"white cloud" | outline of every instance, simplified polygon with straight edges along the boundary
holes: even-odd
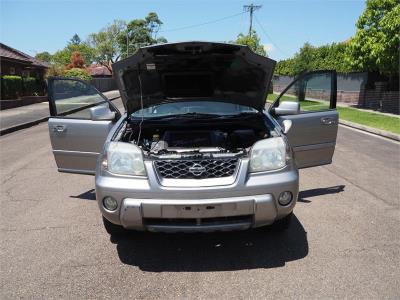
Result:
[[[275,51],[275,47],[272,45],[274,44],[268,43],[263,45],[264,49],[267,53],[271,53]]]

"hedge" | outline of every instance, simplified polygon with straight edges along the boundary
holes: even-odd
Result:
[[[22,94],[22,89],[23,85],[21,76],[7,75],[5,75],[1,77],[1,93],[2,99],[9,99],[16,98],[20,95]]]
[[[35,93],[39,93],[39,91],[40,89],[37,81],[36,78],[32,77],[25,77],[27,78],[23,78],[23,86],[24,94],[27,95],[34,95]]]

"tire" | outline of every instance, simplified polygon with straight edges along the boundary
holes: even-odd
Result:
[[[272,226],[274,230],[279,231],[286,231],[290,226],[292,220],[293,214],[293,212],[291,212],[291,213],[283,218],[276,221]]]
[[[112,236],[119,236],[123,235],[127,233],[127,230],[121,226],[110,222],[103,216],[103,223],[106,230],[108,234],[109,234]]]

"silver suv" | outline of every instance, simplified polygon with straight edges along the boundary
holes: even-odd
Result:
[[[336,141],[338,118],[336,108],[336,73],[332,71],[320,71],[301,75],[286,87],[275,86],[274,90],[283,91],[267,109],[265,105],[276,62],[254,53],[246,46],[204,42],[187,42],[158,45],[142,48],[132,56],[113,65],[113,72],[126,112],[122,114],[107,98],[86,82],[70,78],[49,78],[50,117],[48,124],[53,152],[59,171],[64,172],[95,175],[96,195],[106,230],[111,234],[120,234],[129,229],[168,232],[181,232],[240,230],[277,223],[282,230],[288,226],[298,197],[299,179],[298,169],[331,163]]]

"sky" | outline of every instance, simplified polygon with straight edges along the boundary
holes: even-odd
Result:
[[[269,56],[274,59],[279,60],[293,56],[306,41],[316,46],[329,43],[345,41],[355,34],[355,23],[365,7],[364,0],[273,0],[269,1],[205,0],[160,0],[154,1],[148,0],[16,0],[0,0],[0,41],[8,45],[33,56],[38,52],[47,51],[51,53],[63,48],[76,32],[83,41],[91,32],[97,32],[115,19],[130,20],[144,17],[151,11],[156,12],[163,23],[160,34],[170,42],[194,40],[207,41],[233,41],[240,32],[247,33],[249,26],[249,14],[243,11],[243,5],[252,3],[263,6],[254,13],[253,27],[257,32]]]

